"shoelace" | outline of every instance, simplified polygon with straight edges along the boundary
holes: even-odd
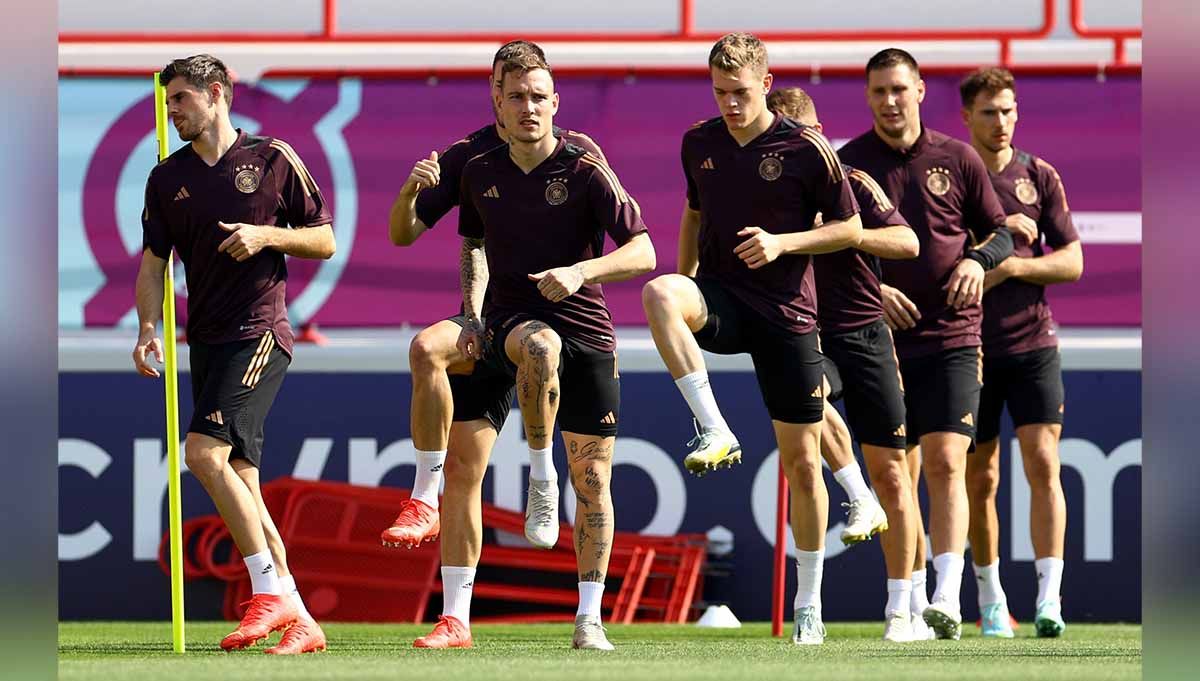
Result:
[[[707,448],[711,442],[712,438],[712,431],[702,431],[696,419],[693,419],[693,426],[696,436],[689,441],[686,446],[690,448],[700,443],[696,450],[702,450]]]
[[[260,617],[263,615],[262,611],[266,610],[267,606],[262,600],[252,599],[239,604],[239,607],[245,607],[246,611],[243,619],[251,616]]]
[[[550,500],[550,495],[535,486],[530,486],[530,495],[531,505],[530,512],[536,525],[542,526],[549,526],[553,524],[555,508]]]
[[[858,517],[864,511],[864,504],[859,500],[857,499],[851,502],[842,502],[840,507],[847,508],[846,514],[849,520],[848,524],[851,525],[862,519]]]
[[[814,623],[816,612],[814,608],[806,608],[804,612],[802,613],[800,623],[800,629],[801,633],[815,628],[823,636],[826,634],[825,629],[822,621],[819,625],[820,626],[814,627]]]

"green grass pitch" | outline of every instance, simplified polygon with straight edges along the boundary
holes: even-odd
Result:
[[[1065,637],[1051,640],[1034,638],[1032,624],[1019,628],[1016,640],[980,639],[974,626],[965,626],[962,642],[930,641],[894,646],[881,641],[882,623],[830,623],[825,645],[799,648],[786,639],[771,639],[766,623],[750,623],[733,630],[704,629],[686,625],[608,626],[615,653],[570,650],[571,624],[523,625],[475,624],[475,649],[434,651],[412,649],[411,640],[430,631],[431,625],[327,624],[328,652],[287,658],[263,655],[264,644],[236,653],[222,653],[216,644],[234,625],[224,622],[188,622],[189,652],[179,657],[171,651],[169,622],[84,622],[59,624],[59,678],[134,681],[233,681],[240,678],[261,681],[416,679],[432,681],[504,679],[523,681],[622,681],[816,679],[884,679],[894,681],[943,678],[976,681],[1007,679],[1030,681],[1140,679],[1142,666],[1141,626],[1069,624]]]

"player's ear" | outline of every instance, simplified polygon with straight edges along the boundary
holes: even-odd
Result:
[[[918,79],[917,86],[917,99],[918,103],[922,103],[925,97],[926,91],[926,85],[924,79]]]
[[[555,92],[552,97],[553,107],[553,111],[552,113],[556,114],[559,108],[560,100],[559,93]]]
[[[764,75],[763,81],[763,85],[764,95],[770,92],[771,87],[773,83],[773,75],[769,72]]]
[[[964,125],[969,129],[970,127],[970,123],[971,111],[967,107],[963,107],[960,109],[961,119]]]

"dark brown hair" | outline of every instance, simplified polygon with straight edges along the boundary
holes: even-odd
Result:
[[[159,81],[164,87],[177,77],[183,77],[188,84],[201,91],[205,91],[214,82],[220,83],[223,87],[224,97],[227,107],[232,105],[233,89],[229,72],[226,66],[220,59],[208,54],[201,54],[185,58],[172,60],[160,73]]]
[[[1013,74],[1006,69],[999,67],[982,67],[967,75],[961,82],[959,86],[962,104],[964,108],[972,107],[977,95],[981,92],[992,94],[998,93],[1006,89],[1012,90],[1015,95],[1015,84]]]

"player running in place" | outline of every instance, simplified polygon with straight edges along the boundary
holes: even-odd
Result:
[[[612,545],[614,518],[609,483],[619,415],[619,385],[612,324],[599,283],[629,279],[654,269],[654,253],[636,202],[626,194],[613,172],[595,155],[551,133],[559,100],[548,64],[534,55],[523,55],[503,63],[500,110],[509,143],[472,159],[462,173],[459,229],[472,260],[462,273],[465,319],[458,346],[465,356],[485,361],[514,381],[531,449],[550,451],[556,419],[561,427],[577,501],[575,539],[579,584],[579,602],[572,648],[612,650],[600,620],[600,608]],[[432,642],[440,647],[469,646],[470,636],[453,617],[443,616],[431,635],[417,641],[418,647]],[[606,256],[602,250],[605,232],[619,245]],[[459,584],[453,599],[469,598],[471,584]]]
[[[681,222],[678,273],[657,277],[643,288],[643,303],[657,348],[698,423],[695,449],[685,457],[685,468],[699,475],[740,461],[741,447],[718,409],[700,349],[723,354],[750,353],[774,429],[791,495],[791,523],[797,548],[797,586],[793,640],[798,644],[820,644],[824,638],[820,600],[828,501],[820,463],[820,433],[824,401],[822,357],[818,349],[816,307],[811,255],[857,246],[862,230],[851,186],[834,150],[817,130],[770,112],[765,101],[772,82],[765,45],[754,35],[733,32],[717,41],[709,55],[713,92],[721,116],[695,125],[683,137],[682,158],[688,190]],[[813,228],[817,212],[825,218],[820,228]]]
[[[919,243],[915,233],[875,181],[868,174],[843,165],[853,188],[864,230],[858,248],[813,257],[822,349],[841,388],[838,395],[828,395],[825,407],[820,450],[849,497],[849,517],[841,538],[847,545],[863,541],[879,531],[888,574],[884,640],[904,643],[913,639],[910,612],[912,566],[915,552],[917,519],[905,457],[905,418],[904,395],[890,329],[884,321],[880,289],[879,258],[905,259],[918,257]],[[794,87],[771,91],[767,101],[771,109],[822,132],[813,100],[802,88]],[[869,475],[884,507],[877,502],[863,479],[845,424],[830,402],[844,396],[851,428],[861,444]]]
[[[986,275],[983,323],[983,385],[980,401],[977,450],[968,460],[966,472],[971,514],[969,536],[979,594],[983,636],[1013,637],[1006,598],[999,579],[998,528],[995,499],[1000,473],[998,440],[1002,410],[1006,404],[1014,424],[1031,493],[1030,519],[1038,587],[1035,622],[1038,637],[1057,637],[1065,630],[1059,593],[1062,579],[1067,504],[1061,487],[1058,445],[1063,422],[1064,392],[1055,326],[1045,296],[1045,285],[1077,281],[1083,270],[1083,257],[1079,236],[1072,222],[1062,182],[1056,170],[1047,162],[1011,145],[1018,114],[1013,75],[1003,68],[982,68],[968,75],[960,85],[963,121],[970,133],[971,144],[985,162],[1014,238],[1014,254]]]
[[[453,522],[470,536],[481,536],[479,483],[486,471],[486,461],[511,407],[515,391],[507,377],[457,352],[456,343],[465,318],[462,313],[427,327],[412,339],[409,356],[413,387],[410,422],[417,463],[412,495],[380,540],[386,545],[411,548],[435,539]],[[497,108],[502,63],[525,53],[544,59],[540,46],[519,39],[503,45],[494,55],[490,88],[494,121],[456,142],[440,155],[436,152],[416,163],[393,205],[389,219],[389,235],[394,245],[408,246],[459,203],[460,178],[468,159],[505,144],[506,133]],[[525,535],[532,545],[551,548],[559,537],[558,478],[550,449],[530,452],[531,469],[527,501]],[[605,157],[589,136],[555,128],[555,134],[583,148],[605,163]],[[453,538],[442,544],[443,573],[465,570],[466,557],[447,553],[447,547],[463,544]],[[455,518],[443,517],[438,495],[445,474],[445,512]]]
[[[187,319],[194,410],[185,441],[186,466],[208,492],[245,561],[254,594],[237,629],[220,642],[225,651],[252,646],[274,631],[287,628],[279,644],[265,652],[287,655],[325,649],[325,634],[304,608],[287,563],[284,545],[264,503],[259,478],[265,420],[291,361],[293,337],[285,306],[286,256],[328,259],[335,249],[331,215],[313,178],[295,151],[280,139],[249,135],[231,126],[229,114],[233,91],[226,65],[208,54],[174,60],[159,74],[168,100],[168,112],[181,139],[188,143],[152,169],[147,183],[143,216],[143,255],[135,286],[140,333],[133,353],[134,365],[143,376],[159,377],[149,358],[162,362],[162,344],[156,333],[164,296],[164,274],[173,248],[186,266],[188,292]]]
[[[882,293],[885,318],[893,330],[905,389],[907,442],[913,466],[920,455],[930,499],[930,530],[937,580],[933,602],[923,609],[923,618],[939,638],[956,639],[961,635],[960,591],[969,518],[964,461],[973,447],[982,378],[980,327],[984,276],[1012,253],[1012,236],[1005,225],[1004,214],[979,155],[967,144],[922,126],[919,109],[926,90],[915,59],[906,51],[890,48],[877,53],[867,63],[866,97],[874,118],[873,128],[846,144],[840,151],[847,163],[871,175],[914,228],[920,241],[920,256],[912,260],[884,260]],[[918,591],[914,581],[914,605],[923,606],[924,586]],[[919,541],[916,568],[924,568],[924,552]]]

